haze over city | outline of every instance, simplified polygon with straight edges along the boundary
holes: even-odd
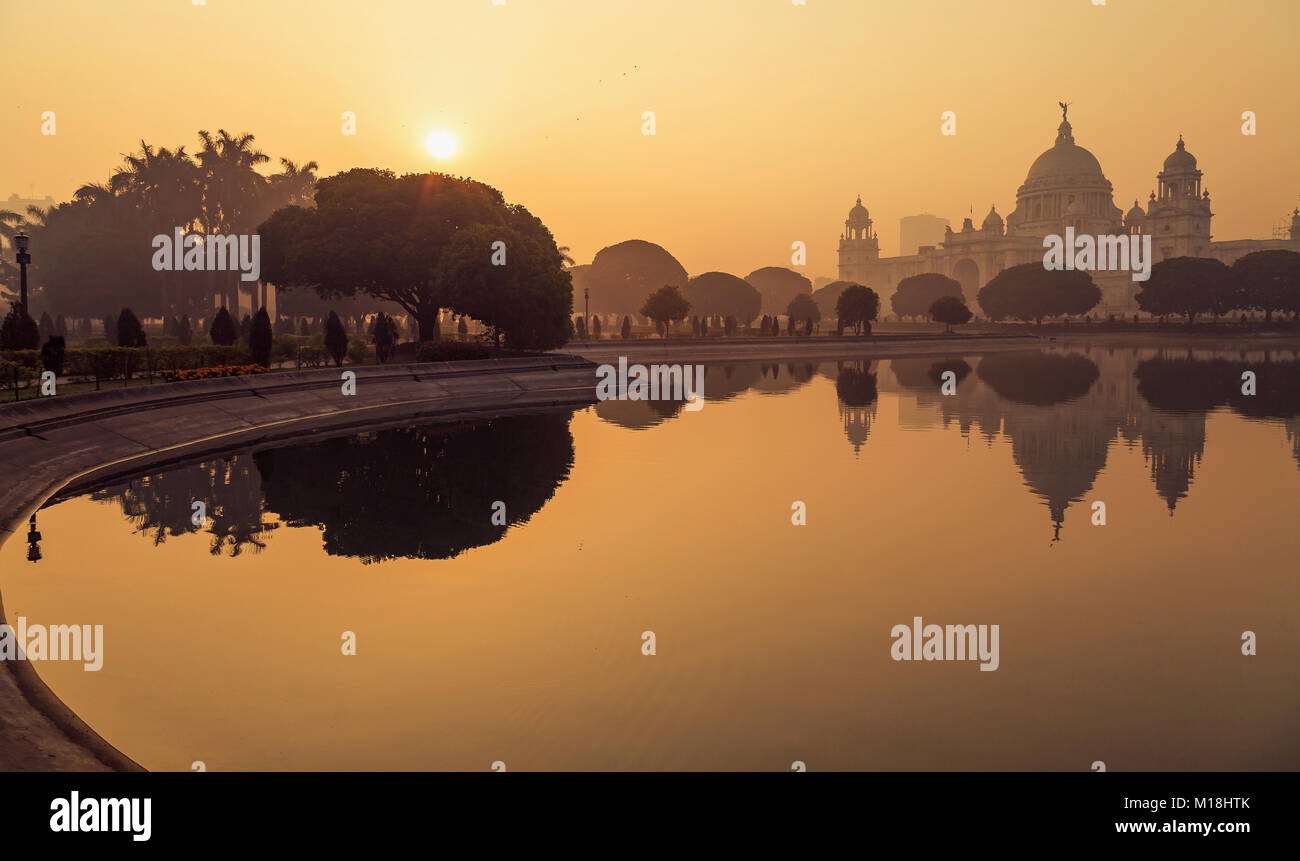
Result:
[[[1011,210],[1029,162],[1053,142],[1060,100],[1069,101],[1077,141],[1098,156],[1122,209],[1148,197],[1161,163],[1181,133],[1197,156],[1214,200],[1214,238],[1267,237],[1300,200],[1299,127],[1290,72],[1300,7],[1284,0],[1245,3],[1016,0],[1000,5],[932,0],[877,5],[837,0],[630,3],[601,0],[389,2],[360,14],[315,2],[141,0],[124,4],[54,0],[34,15],[11,3],[3,9],[11,109],[0,115],[0,193],[66,200],[79,185],[104,178],[141,142],[196,151],[198,128],[252,132],[262,151],[320,164],[320,177],[359,165],[473,176],[530,207],[582,264],[607,245],[636,236],[667,247],[692,274],[715,269],[742,274],[764,265],[788,265],[792,241],[808,243],[808,276],[835,276],[835,245],[845,213],[859,193],[876,220],[883,252],[898,253],[898,218],[927,211],[951,220]],[[441,160],[430,153],[429,136],[441,132],[455,140],[455,153]],[[942,112],[956,112],[957,135],[940,135]],[[1243,111],[1256,112],[1258,134],[1241,134]],[[356,112],[356,136],[341,134],[343,111]],[[57,134],[41,135],[43,111],[55,112]],[[644,111],[655,111],[656,135],[642,135]]]

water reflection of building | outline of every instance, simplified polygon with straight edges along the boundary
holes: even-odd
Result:
[[[875,402],[865,406],[847,406],[842,401],[838,401],[838,408],[845,435],[853,446],[855,455],[859,454],[868,437],[871,425],[875,418],[876,412],[876,406]]]
[[[1106,464],[1110,445],[1121,440],[1129,447],[1139,447],[1148,465],[1155,489],[1172,514],[1177,502],[1187,496],[1205,447],[1205,413],[1155,410],[1141,394],[1134,373],[1141,360],[1157,355],[1155,350],[1082,348],[1052,353],[1000,354],[976,361],[977,372],[958,384],[955,396],[944,396],[926,368],[936,362],[930,359],[892,359],[890,379],[916,400],[910,421],[916,425],[928,414],[935,425],[957,425],[963,435],[979,435],[988,441],[1004,435],[1027,487],[1044,500],[1057,536],[1069,505],[1085,500]],[[1074,357],[1063,367],[1052,358]],[[1057,391],[1061,401],[1049,402]]]
[[[847,361],[835,363],[835,381],[839,414],[846,436],[854,448],[855,455],[859,453],[868,436],[871,425],[875,419],[878,394],[877,375],[871,371],[872,361]]]

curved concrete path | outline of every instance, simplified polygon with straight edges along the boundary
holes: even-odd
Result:
[[[24,528],[28,517],[59,490],[70,485],[85,486],[212,451],[293,439],[318,431],[339,432],[393,422],[454,420],[563,406],[582,406],[594,402],[595,365],[576,356],[551,355],[513,359],[335,368],[109,390],[0,405],[0,544]],[[0,666],[0,771],[89,771],[142,769],[88,727],[49,690],[28,661],[1,661]],[[356,372],[356,394],[342,394],[343,371]],[[0,602],[0,623],[6,618]]]

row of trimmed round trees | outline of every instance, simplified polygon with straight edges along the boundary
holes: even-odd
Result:
[[[1138,306],[1148,313],[1161,317],[1168,315],[1185,316],[1190,324],[1199,315],[1217,316],[1233,312],[1264,312],[1266,322],[1271,322],[1274,312],[1300,314],[1300,254],[1287,250],[1263,250],[1244,255],[1230,267],[1215,259],[1186,257],[1173,258],[1156,264],[1137,296]]]
[[[791,269],[773,266],[757,269],[743,279],[723,272],[708,272],[689,279],[684,267],[663,247],[641,240],[629,240],[600,250],[590,265],[570,269],[576,288],[589,288],[593,313],[639,313],[646,296],[666,285],[676,286],[695,313],[734,318],[744,327],[761,314],[785,314],[799,321],[836,317],[839,298],[854,283],[839,280],[813,292],[810,280]],[[923,273],[903,279],[889,302],[898,317],[926,318],[952,326],[967,322],[973,315],[968,302],[974,298],[988,319],[1040,322],[1046,318],[1086,315],[1099,304],[1103,295],[1088,272],[1080,270],[1048,270],[1035,261],[998,272],[974,297],[965,297],[958,281],[938,273]],[[1249,253],[1230,267],[1209,258],[1177,258],[1157,263],[1137,296],[1140,309],[1155,315],[1218,315],[1231,311],[1260,310],[1269,321],[1275,312],[1300,312],[1300,254],[1282,249]],[[807,297],[797,309],[790,307],[799,297]]]

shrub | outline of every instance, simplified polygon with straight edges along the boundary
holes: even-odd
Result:
[[[27,381],[35,378],[36,374],[32,369],[16,362],[0,360],[0,389],[9,389],[14,387],[15,383],[22,385]]]
[[[43,368],[53,372],[56,376],[62,376],[65,362],[66,348],[65,338],[57,335],[51,335],[41,350],[41,363]]]
[[[347,355],[348,337],[342,322],[335,312],[331,311],[329,317],[325,323],[324,342],[326,350],[337,366],[341,366],[343,359]]]
[[[258,310],[250,328],[248,344],[254,362],[265,367],[270,366],[273,338],[272,327],[267,310],[263,307]]]
[[[209,334],[213,344],[220,346],[233,346],[238,339],[238,330],[228,310],[223,306],[218,311],[210,328]]]
[[[362,364],[366,358],[368,353],[368,348],[364,341],[358,338],[349,341],[347,347],[346,354],[349,361],[354,364]]]
[[[123,308],[117,318],[116,325],[117,334],[116,345],[121,347],[134,348],[146,346],[146,336],[140,321],[129,308]]]
[[[397,324],[393,318],[379,311],[372,325],[371,334],[377,361],[383,363],[390,359],[399,336]]]
[[[40,334],[37,324],[20,304],[15,302],[11,306],[9,311],[0,327],[0,349],[9,350],[35,350],[39,345]]]

